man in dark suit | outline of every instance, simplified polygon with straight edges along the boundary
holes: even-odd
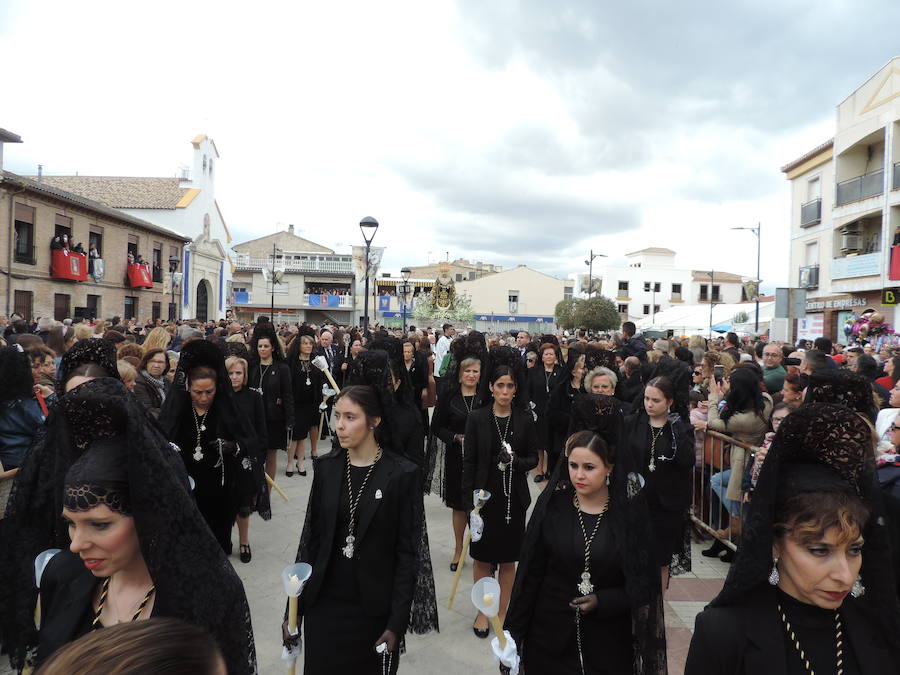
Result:
[[[516,348],[519,352],[520,358],[523,363],[525,362],[526,356],[531,338],[530,334],[526,331],[519,331],[516,337]]]
[[[320,334],[319,342],[314,351],[314,357],[321,355],[325,357],[329,365],[330,372],[334,375],[340,371],[340,367],[343,360],[343,346],[333,345],[333,335],[331,331],[327,329],[323,329]]]

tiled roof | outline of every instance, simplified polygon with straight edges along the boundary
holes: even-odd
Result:
[[[0,171],[0,183],[8,183],[24,189],[48,196],[94,212],[107,217],[187,242],[191,241],[191,239],[176,231],[154,224],[75,193],[69,192],[53,185],[41,182],[6,171]]]
[[[114,208],[149,209],[175,209],[189,189],[180,187],[178,178],[89,176],[43,176],[39,182],[80,195]]]
[[[719,282],[742,282],[744,278],[740,275],[730,273],[722,271],[714,271],[714,281]],[[710,271],[704,271],[692,270],[693,281],[710,282]]]
[[[814,148],[798,158],[781,167],[781,172],[786,173],[794,169],[810,159],[833,147],[834,140],[833,138]]]

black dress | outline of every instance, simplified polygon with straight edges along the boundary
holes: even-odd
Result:
[[[285,362],[276,360],[268,365],[262,365],[258,360],[251,364],[248,379],[249,386],[257,389],[263,396],[265,403],[268,436],[269,450],[285,450],[287,443],[287,427],[294,427],[294,407],[290,368]]]
[[[260,394],[255,390],[245,386],[241,390],[232,393],[232,399],[237,413],[246,419],[249,423],[247,427],[253,430],[253,447],[248,450],[253,462],[253,473],[257,488],[255,500],[249,504],[239,505],[239,515],[246,518],[253,511],[258,512],[263,519],[268,520],[271,516],[271,510],[268,487],[265,477],[265,462],[268,445],[264,403]]]
[[[549,450],[551,441],[550,435],[549,412],[549,406],[550,396],[560,383],[562,370],[559,364],[556,364],[551,372],[547,372],[543,365],[539,364],[528,370],[527,379],[529,400],[533,405],[533,411],[536,416],[537,449],[545,451]]]
[[[524,675],[547,673],[581,675],[574,610],[568,604],[579,595],[578,587],[584,567],[585,541],[572,500],[572,490],[563,490],[553,496],[540,526],[541,530],[525,579],[517,580],[518,594],[513,596],[505,625],[519,645]],[[615,538],[612,522],[604,516],[592,541],[590,561],[591,582],[598,599],[598,609],[580,617],[581,645],[585,674],[632,673],[633,654],[630,604],[625,588],[622,555]],[[585,528],[590,535],[600,516],[582,513]]]
[[[568,437],[571,418],[571,411],[573,403],[584,392],[571,386],[571,380],[567,383],[560,383],[551,393],[548,405],[548,416],[550,440],[547,472],[551,474],[559,458],[563,455],[565,443]]]
[[[470,552],[473,559],[496,564],[518,561],[524,535],[526,514],[531,501],[526,474],[538,464],[534,433],[530,412],[514,409],[508,419],[509,428],[506,437],[514,452],[514,458],[505,471],[498,469],[501,441],[496,426],[500,426],[501,432],[506,430],[506,420],[494,417],[492,408],[486,407],[472,412],[468,418],[465,435],[463,497],[471,505],[474,490],[485,489],[492,495],[480,512],[485,525],[480,541],[471,543]]]
[[[692,484],[691,479],[695,456],[694,437],[691,425],[678,419],[668,422],[655,444],[654,470],[650,469],[651,432],[647,413],[642,411],[625,419],[624,436],[627,440],[627,447],[646,482],[644,490],[648,505],[653,533],[653,557],[659,567],[669,566],[674,556],[688,555],[685,546],[686,511],[691,502]]]
[[[455,435],[464,435],[469,414],[475,407],[476,396],[463,396],[461,390],[457,389],[438,399],[432,420],[433,434],[443,442],[445,446],[441,487],[441,496],[446,506],[455,510],[465,510],[466,503],[462,496],[463,452],[462,444],[455,440]]]
[[[293,440],[302,440],[308,437],[310,429],[319,426],[321,414],[319,406],[322,400],[322,386],[325,380],[323,373],[309,361],[302,361],[298,359],[293,359],[291,365],[291,375],[294,409],[294,422]]]

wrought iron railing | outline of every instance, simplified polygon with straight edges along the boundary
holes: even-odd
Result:
[[[806,203],[801,206],[801,218],[800,223],[801,227],[808,227],[817,224],[821,222],[821,210],[822,202],[821,198],[817,198]]]
[[[884,170],[878,170],[838,183],[836,193],[836,203],[838,206],[883,194]]]

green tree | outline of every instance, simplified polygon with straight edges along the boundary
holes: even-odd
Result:
[[[574,329],[576,324],[575,319],[575,313],[578,299],[571,298],[562,300],[555,306],[554,314],[557,325],[563,329],[569,330]]]
[[[620,316],[613,302],[604,296],[598,296],[588,299],[578,299],[575,305],[574,320],[576,326],[598,331],[614,330],[619,328],[621,321]]]

